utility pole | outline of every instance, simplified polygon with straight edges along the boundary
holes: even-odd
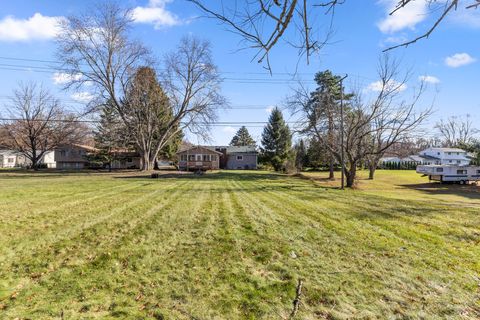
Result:
[[[342,78],[340,80],[340,91],[341,89],[340,96],[340,116],[341,144],[341,190],[344,190],[345,181],[344,164],[345,166],[344,155],[344,103],[343,84],[343,80],[347,78],[349,74],[347,74]]]

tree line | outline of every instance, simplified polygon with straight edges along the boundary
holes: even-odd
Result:
[[[88,105],[84,115],[95,115],[100,118],[100,125],[96,128],[95,143],[100,151],[97,158],[111,164],[117,151],[124,149],[134,150],[141,155],[141,170],[151,170],[160,153],[173,153],[186,130],[201,136],[208,135],[209,124],[216,119],[216,109],[226,105],[227,101],[220,93],[221,78],[212,58],[210,42],[191,36],[182,38],[177,48],[158,61],[146,46],[132,36],[130,31],[133,23],[132,11],[114,2],[103,2],[94,5],[83,13],[70,16],[62,22],[57,41],[57,56],[66,80],[64,90],[86,90],[95,97]],[[34,169],[38,168],[40,160],[48,152],[64,144],[85,142],[86,125],[61,105],[59,101],[40,85],[28,83],[21,85],[14,93],[14,98],[8,108],[8,118],[1,123],[2,140],[0,144],[24,154],[30,161]]]

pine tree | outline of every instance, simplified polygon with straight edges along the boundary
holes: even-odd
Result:
[[[302,171],[305,166],[307,166],[308,158],[306,147],[304,142],[302,138],[295,146],[296,155],[295,160],[295,165],[298,171]]]
[[[265,127],[262,134],[263,156],[264,161],[272,165],[276,171],[280,171],[283,167],[287,159],[289,158],[291,150],[291,135],[289,127],[285,122],[282,113],[278,108],[274,108],[269,118],[268,124]]]
[[[128,139],[125,135],[126,129],[125,131],[118,114],[112,104],[108,103],[102,108],[99,123],[94,134],[95,146],[98,150],[97,154],[92,155],[90,159],[91,162],[100,162],[108,167],[110,172],[112,165],[112,163],[115,159],[115,149],[126,145]]]
[[[230,146],[244,146],[255,145],[256,143],[249,133],[247,128],[243,125],[236,133],[234,137],[232,139],[230,143]]]
[[[338,132],[335,128],[335,124],[338,120],[340,107],[340,102],[344,88],[342,87],[340,82],[341,76],[335,75],[329,70],[316,73],[315,78],[317,86],[316,90],[312,93],[312,98],[310,102],[315,105],[317,110],[316,114],[324,119],[326,123],[325,134],[327,137],[327,142],[329,145],[333,145],[337,139]],[[335,158],[331,150],[326,150],[329,158],[329,178],[334,179]],[[351,94],[343,94],[343,100],[349,100],[354,96]]]

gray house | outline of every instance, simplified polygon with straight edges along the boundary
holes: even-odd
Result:
[[[237,169],[246,170],[252,170],[257,169],[258,159],[258,153],[255,145],[249,146],[217,146],[207,147],[223,154],[220,158],[220,168],[222,169],[239,170]]]

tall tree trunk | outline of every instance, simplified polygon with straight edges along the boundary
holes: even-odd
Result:
[[[329,179],[332,180],[335,178],[334,173],[334,157],[332,153],[333,152],[330,152],[329,167]]]
[[[33,148],[32,153],[31,162],[32,160],[32,168],[34,171],[38,171],[38,161],[39,159],[37,157],[37,153],[35,148]]]
[[[328,134],[327,132],[328,138],[328,143],[331,145],[333,145],[333,139],[334,141],[333,132],[334,126],[332,117],[330,115],[328,122]],[[329,179],[332,180],[335,178],[334,175],[334,156],[332,152],[330,150],[329,152]]]
[[[372,180],[374,179],[375,173],[378,166],[378,164],[379,160],[375,159],[369,161],[369,179]]]
[[[370,164],[369,169],[369,180],[373,180],[374,178],[375,173],[376,169],[376,167],[372,164]]]
[[[148,152],[144,151],[143,153],[142,151],[142,155],[141,160],[142,158],[141,165],[142,163],[141,170],[144,171],[149,171],[151,169],[151,165],[150,158]]]
[[[346,182],[346,187],[352,188],[353,187],[355,183],[357,167],[357,163],[355,162],[353,163],[351,163],[350,166],[349,170],[345,170]]]
[[[32,168],[34,171],[38,171],[39,170],[38,167],[38,162],[35,156],[34,158],[33,156],[32,161]]]

